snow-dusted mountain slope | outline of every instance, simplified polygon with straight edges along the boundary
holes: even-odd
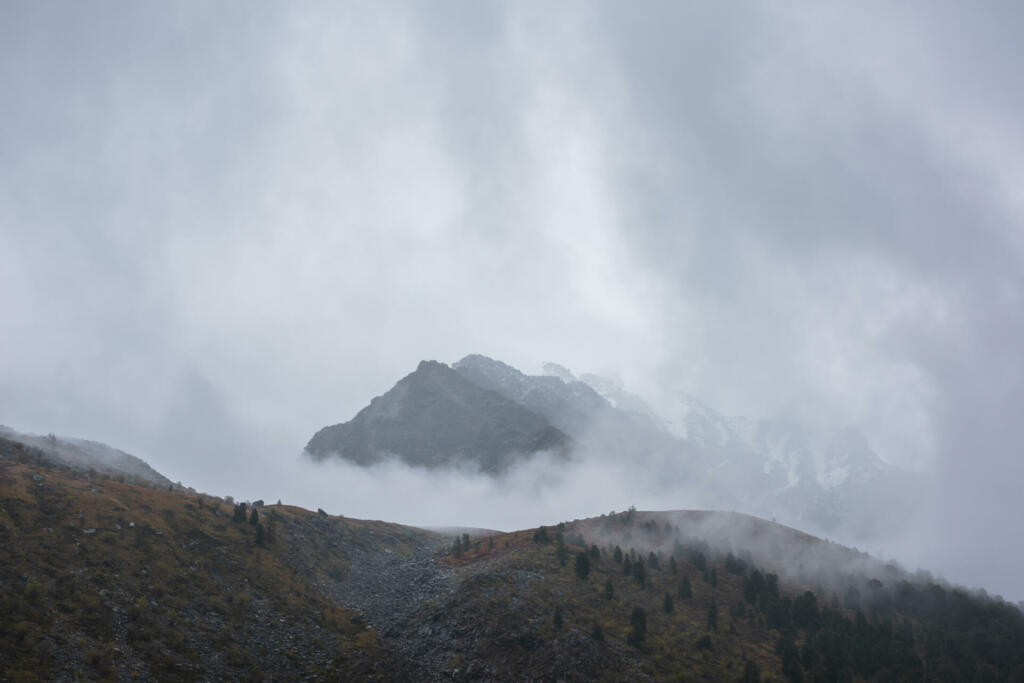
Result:
[[[727,493],[732,505],[756,514],[776,516],[827,533],[839,527],[855,530],[855,535],[869,535],[894,510],[903,513],[913,503],[915,475],[886,463],[871,448],[864,434],[852,426],[819,431],[794,421],[724,416],[691,395],[680,394],[677,404],[668,407],[671,418],[662,417],[643,400],[625,390],[620,382],[587,373],[579,377],[615,410],[645,416],[651,426],[678,440],[681,450],[699,453],[705,466],[705,487]],[[569,369],[549,362],[544,367],[545,374],[569,383],[578,381]]]
[[[567,434],[577,437],[598,417],[611,411],[612,406],[588,385],[575,379],[569,374],[564,377],[546,376],[529,376],[502,362],[480,355],[468,356],[453,364],[452,369],[469,381],[483,388],[494,391],[538,414],[545,416],[550,423]]]
[[[886,463],[872,450],[865,436],[855,428],[818,430],[794,421],[727,417],[692,396],[682,394],[664,417],[617,381],[591,374],[575,375],[562,365],[546,364],[543,375],[528,375],[505,363],[480,355],[469,355],[450,366],[427,362],[347,423],[323,428],[306,447],[316,459],[335,453],[358,464],[373,464],[386,454],[397,455],[411,464],[445,468],[469,461],[489,473],[500,473],[519,461],[516,455],[554,449],[571,459],[627,463],[663,490],[689,497],[679,502],[770,517],[816,533],[834,535],[842,529],[844,541],[871,537],[881,527],[905,516],[914,503],[913,476]]]

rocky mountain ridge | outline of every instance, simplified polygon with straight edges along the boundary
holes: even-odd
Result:
[[[305,451],[319,461],[334,455],[361,465],[370,465],[394,457],[407,464],[426,467],[474,466],[491,473],[502,472],[518,460],[540,451],[564,455],[571,441],[569,437],[538,414],[492,390],[469,381],[447,365],[434,361],[422,361],[414,372],[401,379],[391,390],[375,398],[350,421],[321,429],[309,441]]]
[[[590,373],[577,377],[565,366],[547,363],[543,375],[528,375],[501,361],[474,353],[448,366],[435,362],[424,363],[384,396],[376,398],[350,422],[322,429],[306,448],[318,460],[336,454],[358,464],[372,464],[392,455],[409,464],[437,468],[472,465],[492,474],[502,472],[539,450],[550,450],[580,460],[602,457],[635,462],[659,480],[661,486],[685,485],[703,497],[693,502],[721,509],[732,509],[774,518],[828,535],[842,528],[848,540],[869,539],[883,525],[905,517],[915,503],[914,475],[887,464],[872,450],[863,434],[852,427],[822,433],[793,421],[726,417],[685,393],[665,418],[619,382]]]

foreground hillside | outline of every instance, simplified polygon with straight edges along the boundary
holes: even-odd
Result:
[[[138,486],[89,475],[42,461],[31,448],[23,448],[0,461],[0,680],[42,680],[90,678],[194,680],[216,678],[263,680],[331,677],[340,670],[352,677],[394,674],[383,646],[355,611],[340,608],[316,587],[321,573],[347,573],[347,551],[385,539],[395,553],[412,554],[411,544],[430,539],[431,535],[395,525],[334,519],[283,505],[241,509],[216,498]]]
[[[756,518],[728,513],[633,511],[505,534],[447,536],[393,524],[353,520],[283,505],[246,505],[190,492],[146,487],[95,476],[48,462],[28,446],[0,448],[0,679],[6,680],[805,680],[1024,680],[1024,618],[1018,608],[913,577],[868,556]]]

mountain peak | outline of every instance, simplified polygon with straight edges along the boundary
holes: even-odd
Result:
[[[494,473],[508,468],[515,460],[539,451],[564,452],[570,439],[539,415],[491,390],[471,382],[446,364],[436,361],[421,361],[414,372],[404,377],[388,392],[375,398],[350,421],[326,427],[317,432],[307,445],[306,451],[317,460],[338,456],[361,465],[370,465],[392,455],[411,465],[437,467],[463,462],[475,464],[485,471]]]
[[[454,364],[453,369],[469,381],[483,388],[497,392],[506,398],[544,417],[553,425],[570,436],[577,437],[590,425],[595,415],[610,408],[608,402],[589,386],[576,380],[567,369],[561,367],[561,377],[548,374],[536,376],[528,375],[502,362],[478,355],[470,355]],[[544,368],[550,368],[553,364],[548,363]]]

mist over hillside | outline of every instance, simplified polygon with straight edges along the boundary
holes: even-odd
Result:
[[[51,433],[44,436],[19,433],[11,428],[0,425],[0,440],[6,451],[14,444],[20,444],[34,448],[45,458],[52,462],[83,472],[93,471],[108,475],[117,476],[163,488],[172,485],[172,481],[158,472],[141,459],[105,444],[77,438],[59,437]]]
[[[1017,606],[951,585],[924,572],[912,574],[879,559],[772,522],[737,513],[682,510],[619,512],[507,532],[482,529],[434,531],[260,501],[236,501],[177,487],[169,490],[127,481],[122,474],[75,468],[30,445],[3,441],[0,446],[0,607],[0,677],[60,680],[90,676],[128,680],[256,677],[413,680],[548,679],[640,681],[686,673],[706,680],[819,679],[964,679],[978,673],[1002,681],[1024,672],[1024,612]]]
[[[26,668],[0,678],[47,678],[45,662],[66,648],[65,679],[132,675],[108,644],[139,625],[157,678],[240,676],[251,658],[270,676],[351,661],[367,674],[425,671],[442,678],[559,678],[574,667],[611,678],[758,678],[1002,680],[1016,675],[1015,623],[998,600],[976,602],[954,586],[980,587],[1015,604],[1024,598],[1024,543],[1019,542],[1024,474],[1024,125],[1024,4],[938,1],[844,3],[584,2],[94,3],[5,0],[0,6],[0,417],[0,456],[18,456],[3,486],[4,604],[22,615],[0,634]],[[714,586],[673,543],[650,547],[697,576],[691,601],[669,613],[660,601],[679,587],[669,573],[639,584],[601,547],[592,586],[563,554],[574,519],[616,525],[633,505],[638,511],[703,511],[743,527],[745,514],[907,569],[861,591],[860,613],[799,574],[799,551],[769,571],[793,582],[746,601],[739,573]],[[416,526],[508,532],[455,557],[452,539],[388,546],[371,542],[393,523]],[[376,617],[399,614],[378,632],[328,608],[318,623],[266,628],[263,599],[285,603],[277,618],[342,599]],[[262,547],[233,505],[281,500],[295,546]],[[417,612],[408,593],[374,602],[381,581],[415,587],[421,575],[446,610]],[[129,535],[117,489],[163,537]],[[631,619],[633,607],[646,611],[653,637],[639,648]],[[708,628],[712,603],[735,620],[737,633]],[[313,635],[322,642],[292,649],[270,632]],[[173,635],[186,606],[207,631]],[[145,579],[148,548],[158,548],[162,579]],[[78,510],[104,519],[95,535],[82,532]],[[233,599],[224,605],[201,594],[221,584]],[[565,594],[559,628],[545,606]],[[92,614],[112,630],[90,636]],[[317,548],[336,577],[315,569]],[[875,647],[888,661],[872,669]]]
[[[917,506],[918,476],[887,464],[872,451],[862,433],[851,428],[814,431],[795,422],[725,418],[690,396],[681,395],[681,417],[670,421],[618,383],[592,374],[579,381],[566,367],[547,364],[547,375],[527,375],[505,363],[479,355],[469,355],[451,366],[427,361],[348,422],[319,430],[306,449],[318,462],[331,457],[366,467],[394,459],[417,470],[428,480],[435,480],[439,470],[470,478],[477,471],[493,475],[520,464],[521,468],[500,483],[506,496],[579,498],[560,489],[588,479],[595,490],[609,492],[607,482],[618,481],[618,493],[630,500],[648,500],[650,495],[674,505],[749,512],[852,542],[867,543],[908,531],[904,524]],[[544,429],[572,437],[559,443],[536,439]],[[528,423],[527,440],[509,441],[509,435],[521,432]],[[486,522],[466,518],[467,525]]]

